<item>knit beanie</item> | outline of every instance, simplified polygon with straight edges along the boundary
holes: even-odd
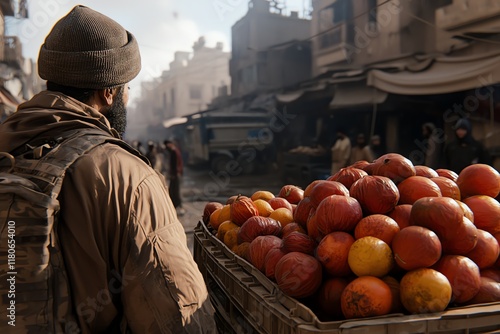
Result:
[[[138,44],[134,36],[112,19],[87,7],[79,5],[74,7],[68,14],[57,22],[47,36],[44,43],[41,47],[38,60],[38,71],[41,78],[57,84],[76,88],[101,89],[122,85],[130,81],[138,75],[141,67],[141,62]]]

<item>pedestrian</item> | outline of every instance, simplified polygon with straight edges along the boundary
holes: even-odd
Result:
[[[161,173],[163,168],[162,164],[162,160],[157,146],[155,142],[153,141],[148,141],[148,147],[145,155],[148,159],[152,166],[155,170]]]
[[[351,152],[351,144],[346,132],[341,126],[337,131],[337,139],[331,149],[332,156],[331,175],[333,175],[339,171],[342,168],[346,167],[348,164]]]
[[[439,132],[435,125],[431,122],[427,122],[422,125],[422,134],[424,141],[423,146],[425,158],[424,163],[427,166],[433,169],[438,169],[442,166],[441,160],[443,149],[442,145],[443,143],[443,137],[439,136]]]
[[[381,137],[378,135],[373,135],[371,138],[370,149],[372,153],[373,158],[376,159],[385,154],[385,152],[382,147],[381,142]]]
[[[57,141],[48,142],[53,146],[69,132],[79,129],[97,132],[108,140],[84,153],[67,169],[58,198],[60,205],[54,239],[50,238],[51,245],[56,239],[60,242],[68,283],[69,297],[60,300],[58,293],[64,288],[63,281],[54,286],[58,292],[46,291],[49,304],[35,314],[21,314],[19,321],[28,321],[30,317],[36,322],[32,328],[18,328],[24,332],[120,333],[216,333],[213,310],[203,278],[188,248],[185,233],[168,198],[167,186],[144,158],[120,139],[126,127],[126,107],[128,100],[128,83],[139,73],[141,64],[138,43],[133,35],[112,19],[87,7],[78,5],[55,24],[41,47],[38,60],[38,71],[41,78],[47,80],[47,88],[19,107],[17,112],[0,124],[0,152],[14,152],[20,148],[28,149],[33,140],[49,136]],[[15,300],[16,309],[25,313],[33,299],[45,296],[26,293]],[[24,229],[18,228],[16,236],[16,251],[21,254],[22,239]],[[56,329],[46,330],[46,321],[54,322]],[[62,150],[69,150],[64,139],[58,147]],[[68,319],[75,319],[77,328],[69,326]],[[36,257],[23,257],[22,261],[35,261]],[[35,153],[43,154],[47,144]],[[27,255],[39,251],[28,249]],[[87,136],[82,140],[88,143],[91,138]]]
[[[165,148],[168,153],[169,166],[168,171],[167,177],[169,181],[169,194],[173,204],[176,210],[178,215],[181,216],[185,214],[185,210],[182,205],[182,199],[180,190],[181,180],[183,173],[183,162],[182,155],[177,145],[173,141],[169,140],[164,141]]]
[[[365,135],[361,133],[357,135],[356,144],[356,145],[352,147],[351,152],[349,164],[352,164],[358,161],[364,161],[373,162],[374,158],[369,145],[367,144]]]
[[[465,118],[460,118],[454,126],[455,134],[455,138],[445,146],[444,153],[447,168],[459,173],[466,167],[472,164],[480,163],[489,164],[491,165],[491,157],[481,142],[474,139],[471,132],[472,128],[470,121]]]

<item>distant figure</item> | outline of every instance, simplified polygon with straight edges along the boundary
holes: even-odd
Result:
[[[351,153],[351,144],[349,139],[346,134],[346,132],[343,128],[339,128],[337,132],[337,139],[334,145],[331,149],[332,157],[331,173],[332,175],[339,171],[342,168],[347,167]]]
[[[352,147],[351,152],[349,164],[352,164],[358,161],[363,160],[370,162],[374,161],[373,155],[366,141],[365,135],[360,133],[357,137],[356,141],[356,145]]]
[[[371,138],[370,149],[372,153],[373,159],[376,159],[381,156],[385,154],[384,150],[382,148],[380,135],[373,135]]]
[[[149,141],[147,150],[146,154],[145,154],[154,169],[160,172],[162,171],[162,165],[160,157],[159,159],[159,154],[157,146],[153,141]]]
[[[178,215],[181,216],[185,214],[185,210],[182,206],[182,200],[180,190],[180,186],[181,180],[183,173],[183,162],[182,155],[179,149],[173,141],[169,140],[164,141],[165,148],[169,154],[169,167],[168,171],[169,187],[169,194]]]
[[[425,152],[423,152],[425,156],[424,164],[430,168],[437,169],[441,167],[441,163],[442,149],[443,140],[439,137],[437,127],[432,123],[429,122],[422,125],[422,133],[424,140],[424,146]]]
[[[145,155],[146,151],[145,151],[141,141],[137,140],[134,140],[132,143],[132,147],[133,147],[137,150],[142,154]]]
[[[489,154],[482,143],[479,142],[474,139],[471,132],[472,128],[470,121],[464,118],[458,120],[454,127],[455,131],[455,139],[447,144],[446,145],[444,151],[445,160],[447,168],[459,173],[466,167],[472,164],[480,163],[489,164],[491,165],[491,158]]]

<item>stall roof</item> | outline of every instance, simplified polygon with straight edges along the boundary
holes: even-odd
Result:
[[[335,93],[329,105],[330,109],[340,109],[352,107],[370,106],[383,103],[388,98],[388,93],[381,91],[374,87],[367,87],[365,81],[360,82],[340,84],[335,85]]]
[[[392,73],[374,69],[368,72],[367,84],[378,89],[389,93],[411,95],[425,95],[442,94],[472,89],[495,84],[500,82],[500,52],[489,53],[464,57],[452,57],[448,56],[435,58],[431,63],[428,59],[423,61],[430,66],[423,66],[416,71],[409,69]]]

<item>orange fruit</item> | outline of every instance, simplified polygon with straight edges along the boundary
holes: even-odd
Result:
[[[251,195],[251,199],[254,201],[258,200],[256,199],[261,199],[267,202],[269,200],[275,197],[274,194],[268,191],[262,190],[260,190],[255,192]]]
[[[400,298],[403,305],[409,312],[417,314],[422,313],[440,312],[445,310],[451,300],[452,292],[452,288],[446,276],[435,270],[428,268],[422,268],[407,272],[400,281]]]
[[[370,236],[366,236],[355,241],[350,248],[348,256],[348,264],[352,271],[358,276],[369,276],[382,277],[388,274],[393,267],[394,263],[392,251],[388,244],[378,238]]]
[[[386,215],[378,214],[375,214],[366,216],[359,221],[355,228],[354,233],[355,238],[359,239],[366,236],[372,236],[380,239],[387,243],[390,247],[394,237],[400,230],[399,226],[395,220],[390,217]]]
[[[240,227],[233,222],[228,220],[221,224],[217,230],[217,238],[222,241],[224,240],[224,236],[227,232],[231,230]]]
[[[341,309],[346,319],[360,318],[377,316],[381,316],[390,313],[392,306],[392,293],[390,287],[383,281],[377,277],[369,276],[363,276],[355,279],[348,284],[341,293]]]
[[[491,166],[484,164],[474,164],[468,166],[461,171],[456,181],[461,193],[463,199],[474,195],[486,195],[495,198],[500,192],[500,173]]]
[[[248,261],[249,261],[249,248],[250,242],[244,242],[240,244],[231,249],[237,255],[243,258]]]
[[[292,211],[286,208],[279,208],[270,213],[269,217],[274,219],[280,222],[282,226],[283,227],[290,223],[294,221]]]
[[[495,199],[489,196],[483,195],[477,195],[466,198],[463,202],[473,213],[474,223],[476,227],[482,229],[491,233],[492,234],[500,233],[500,203]]]
[[[225,245],[234,252],[235,248],[238,246],[237,237],[239,227],[238,227],[230,230],[225,233],[224,236],[223,240]]]
[[[231,219],[230,213],[231,205],[227,204],[221,208],[221,211],[218,218],[218,224],[219,226],[224,222]]]
[[[218,208],[211,213],[209,220],[209,224],[216,230],[217,230],[220,224],[219,223],[219,217],[222,210],[222,208]]]
[[[260,216],[268,217],[274,210],[271,206],[266,200],[262,199],[258,199],[253,201],[258,210]]]
[[[432,178],[431,179],[440,189],[442,196],[446,197],[450,197],[454,199],[459,200],[461,199],[460,190],[457,184],[453,181],[445,177],[441,176]]]

